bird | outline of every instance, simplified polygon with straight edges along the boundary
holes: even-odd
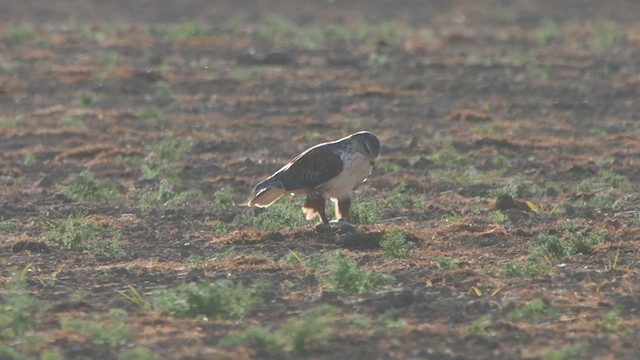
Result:
[[[352,193],[355,187],[364,182],[371,174],[380,153],[380,141],[374,134],[368,131],[360,131],[334,141],[322,143],[307,149],[273,174],[256,185],[253,190],[252,197],[247,205],[264,208],[269,206],[286,194],[305,194],[306,198],[302,210],[307,220],[312,220],[317,217],[322,221],[314,227],[319,231],[325,231],[332,228],[330,224],[335,224],[339,227],[351,227],[349,221]],[[328,197],[335,205],[337,220],[329,222],[326,212],[326,201]]]

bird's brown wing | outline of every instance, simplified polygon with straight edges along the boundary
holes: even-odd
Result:
[[[286,190],[313,189],[317,188],[341,173],[343,169],[343,162],[337,150],[332,148],[314,148],[309,151],[302,154],[291,162],[291,164],[282,174],[282,184]]]

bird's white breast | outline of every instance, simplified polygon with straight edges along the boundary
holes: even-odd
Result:
[[[322,186],[323,191],[331,198],[339,198],[347,194],[352,191],[354,187],[366,180],[366,178],[372,173],[372,167],[367,158],[363,154],[357,153],[342,153],[341,157],[344,163],[342,172]]]

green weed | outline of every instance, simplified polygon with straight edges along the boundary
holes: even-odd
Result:
[[[92,202],[106,201],[115,199],[118,195],[118,191],[116,185],[110,182],[104,181],[96,181],[91,172],[87,170],[83,170],[81,173],[73,177],[72,181],[67,185],[61,185],[57,188],[59,192],[73,199]]]
[[[625,326],[622,320],[621,315],[623,308],[618,305],[604,315],[603,320],[602,318],[601,326],[605,331],[620,334],[625,336]]]
[[[138,204],[141,210],[146,210],[150,208],[173,208],[181,206],[188,203],[192,199],[198,198],[202,195],[202,191],[198,189],[193,189],[181,192],[174,190],[174,186],[168,179],[161,179],[156,189],[154,190],[149,189],[141,191],[139,194]]]
[[[235,209],[236,204],[235,204],[233,191],[231,187],[225,186],[219,190],[214,193],[214,197],[212,206],[215,210],[222,211],[231,211]]]
[[[395,281],[393,277],[381,274],[358,267],[356,261],[352,259],[343,251],[335,251],[330,254],[310,260],[312,265],[318,272],[318,277],[321,284],[327,288],[334,291],[350,294],[357,294],[366,292],[375,291]]]
[[[173,25],[167,27],[164,31],[164,38],[167,40],[185,40],[192,39],[201,38],[206,36],[209,29],[203,24],[199,22],[195,21],[191,21]]]
[[[558,23],[551,19],[545,19],[542,23],[538,28],[535,34],[536,39],[539,44],[545,45],[555,40],[558,36],[561,30],[561,28]]]
[[[246,81],[257,78],[261,74],[261,70],[257,68],[253,67],[240,67],[231,69],[229,73],[230,77],[236,80],[241,81]]]
[[[502,266],[500,272],[501,277],[505,278],[518,277],[528,277],[546,274],[553,274],[554,270],[553,265],[543,261],[544,259],[533,257],[528,261],[523,263],[519,262],[509,262]]]
[[[474,336],[481,337],[485,337],[489,335],[487,330],[493,323],[493,317],[489,314],[485,314],[471,322],[468,328],[468,334]]]
[[[107,318],[102,318],[96,315],[90,320],[63,319],[60,321],[62,329],[73,331],[81,335],[88,336],[95,345],[104,346],[112,348],[122,345],[129,341],[129,334],[126,325],[128,315],[124,310],[118,309],[113,309],[109,311]]]
[[[46,231],[45,235],[48,240],[59,244],[67,248],[95,251],[101,251],[113,257],[120,257],[124,255],[124,251],[121,242],[121,234],[118,232],[111,232],[107,230],[90,218],[85,218],[83,213],[77,213],[70,216],[65,220],[49,220],[45,222]]]
[[[560,349],[550,349],[545,352],[543,356],[543,360],[571,360],[579,358],[579,354],[586,345],[582,343],[578,343],[576,344],[567,346]]]
[[[30,28],[21,26],[15,26],[8,28],[4,33],[2,37],[11,43],[16,44],[20,44],[33,41],[38,39],[38,35]]]
[[[499,210],[497,210],[489,213],[489,217],[496,223],[501,225],[505,225],[509,223],[510,221],[509,217]]]
[[[126,350],[119,354],[118,360],[159,360],[160,358],[147,348],[139,346],[131,350]]]
[[[443,256],[439,256],[435,258],[439,270],[448,271],[459,269],[461,260],[457,258],[450,258]]]
[[[406,233],[399,229],[395,228],[388,233],[384,235],[380,243],[383,254],[383,258],[387,259],[406,258],[415,250],[416,244],[407,240],[406,237]]]
[[[294,199],[281,199],[270,206],[269,208],[262,210],[257,214],[253,212],[244,212],[236,216],[234,223],[245,226],[258,229],[272,231],[276,231],[309,225],[305,219],[301,210],[301,206],[300,199],[292,198]]]
[[[528,303],[517,308],[508,313],[507,318],[511,321],[519,321],[523,320],[528,322],[537,321],[543,319],[551,319],[557,316],[556,312],[554,310],[547,307],[542,299],[536,298]]]
[[[419,208],[426,206],[426,202],[421,198],[417,198],[409,194],[406,188],[406,184],[402,184],[397,186],[384,198],[383,203],[384,205],[392,207],[398,207],[410,209],[418,207]]]
[[[352,206],[350,210],[350,215],[349,219],[351,223],[356,224],[374,224],[380,221],[380,215],[378,202],[374,200],[370,199],[365,199],[361,194],[356,194],[353,199]]]
[[[619,37],[619,35],[615,28],[614,23],[607,21],[596,21],[588,24],[588,27],[592,30],[593,36],[592,45],[596,48],[602,50],[609,49],[615,45]]]
[[[101,96],[95,93],[87,91],[81,91],[73,98],[72,103],[74,106],[89,107],[96,105],[97,102],[101,100]]]
[[[337,308],[330,306],[324,306],[286,321],[279,329],[272,329],[260,326],[253,325],[246,328],[242,331],[223,339],[222,343],[226,345],[240,345],[249,346],[257,352],[278,353],[304,353],[317,348],[325,344],[332,339],[335,331],[336,316],[339,311]]]
[[[153,123],[160,123],[166,121],[167,118],[165,113],[157,107],[146,107],[138,109],[135,113],[135,116],[142,119],[151,121]]]
[[[23,118],[20,116],[2,116],[4,117],[0,117],[0,125],[7,128],[17,128],[23,122]]]
[[[387,65],[391,62],[391,58],[387,55],[385,54],[381,54],[377,52],[374,52],[370,53],[367,61],[370,67],[382,67]]]
[[[464,166],[468,165],[470,163],[470,159],[465,155],[459,153],[450,139],[445,139],[442,144],[442,148],[434,154],[431,158],[435,165],[439,167]]]
[[[26,341],[23,337],[38,325],[38,317],[45,309],[45,304],[32,297],[29,293],[27,286],[26,276],[28,267],[20,271],[14,271],[9,279],[3,286],[3,295],[0,299],[0,339],[5,340],[16,340],[23,338],[20,342]]]
[[[241,283],[234,285],[227,281],[217,281],[213,282],[189,283],[181,285],[176,288],[159,290],[152,293],[151,302],[155,307],[178,316],[232,319],[239,319],[256,306],[263,303],[262,291],[263,285],[259,284],[248,286]]]

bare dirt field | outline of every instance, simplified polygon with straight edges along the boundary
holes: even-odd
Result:
[[[640,359],[640,22],[639,1],[469,1],[291,1],[283,0],[247,1],[86,1],[0,0],[0,315],[0,359]],[[245,206],[253,186],[307,147],[361,130],[373,131],[382,141],[381,155],[370,179],[356,190],[352,214],[355,232],[319,233],[302,216],[300,198],[287,198],[260,212]]]

